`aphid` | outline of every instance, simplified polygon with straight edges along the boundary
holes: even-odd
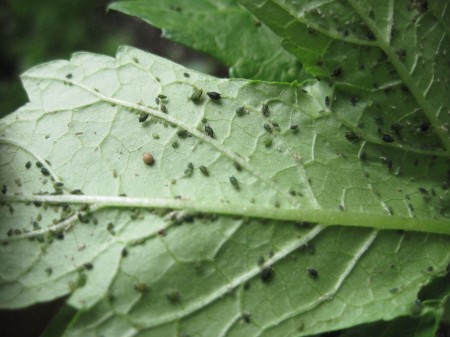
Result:
[[[385,133],[386,134],[383,134],[382,140],[385,142],[390,143],[394,142],[394,138],[389,134]]]
[[[243,116],[246,112],[246,111],[244,106],[240,106],[242,107],[238,107],[236,110],[236,114],[240,117]]]
[[[50,174],[50,173],[47,168],[43,167],[41,169],[41,173],[45,176],[49,176]]]
[[[93,264],[91,263],[86,263],[82,266],[87,270],[92,270],[93,268]]]
[[[149,113],[142,112],[142,114],[141,112],[138,119],[140,123],[141,123],[145,122],[148,118],[149,117]]]
[[[133,57],[133,61],[138,64],[139,64],[139,60],[135,57]]]
[[[334,69],[331,74],[331,77],[335,78],[340,76],[342,73],[342,68],[340,67],[338,67]]]
[[[69,73],[64,76],[68,79],[70,79],[74,76],[70,73]]]
[[[272,128],[269,124],[265,123],[263,126],[266,131],[270,133],[272,132]]]
[[[170,145],[175,149],[179,147],[179,145],[178,141],[175,141]]]
[[[195,103],[201,102],[200,101],[204,90],[195,88],[192,94],[191,95],[190,99]]]
[[[180,295],[178,290],[174,289],[169,289],[166,294],[166,298],[173,304],[174,304],[180,301]]]
[[[267,104],[263,104],[261,110],[261,112],[264,117],[268,117],[270,114],[269,106]]]
[[[155,99],[155,102],[158,106],[160,104],[160,100],[157,96]]]
[[[220,100],[221,96],[219,93],[215,92],[207,92],[207,94],[211,99],[215,101]]]
[[[271,138],[267,138],[264,142],[265,147],[268,148],[272,146],[273,140]]]
[[[419,127],[420,131],[425,132],[429,129],[430,125],[431,124],[427,121],[423,122],[419,125]]]
[[[265,260],[264,255],[263,257],[262,255],[258,257],[257,263],[260,267],[261,266],[264,264]]]
[[[237,190],[239,190],[240,189],[238,181],[234,176],[230,176],[232,177],[229,177],[229,180],[233,187]]]
[[[204,166],[200,166],[199,168],[202,174],[206,176],[210,176],[209,175],[208,169]]]
[[[420,193],[428,195],[429,193],[425,188],[421,187],[418,188],[418,189]]]
[[[325,96],[325,104],[326,106],[330,106],[330,97],[329,96]]]
[[[2,194],[6,194],[7,192],[7,187],[8,186],[4,185],[2,187]]]
[[[31,161],[28,161],[25,165],[26,169],[30,169],[32,165]]]
[[[167,96],[162,94],[159,94],[158,97],[159,98],[163,100],[167,98]]]
[[[185,72],[184,74],[183,72],[184,77],[188,78],[191,76],[189,74]]]
[[[43,166],[44,165],[40,162],[37,162],[35,163],[38,168],[42,168]]]
[[[235,167],[237,171],[241,171],[242,169],[241,165],[237,162],[235,162],[237,161],[233,162],[234,166]]]
[[[339,205],[338,207],[340,211],[345,211],[345,207],[343,205]]]
[[[265,283],[269,283],[272,280],[273,276],[273,271],[272,266],[268,266],[261,271],[260,276],[261,280]]]
[[[53,271],[51,267],[49,267],[45,269],[46,274],[49,276],[53,273]]]
[[[310,277],[314,279],[317,279],[318,277],[318,271],[316,269],[312,268],[308,268],[307,271]]]
[[[166,115],[168,112],[168,111],[165,105],[161,105],[160,108],[161,112],[165,113]]]
[[[178,137],[182,138],[183,139],[188,137],[189,136],[189,132],[186,130],[179,130],[177,133]]]
[[[360,138],[355,132],[351,131],[347,131],[345,135],[346,138],[351,142],[357,142],[361,139]]]
[[[150,166],[154,164],[154,158],[152,154],[147,152],[146,151],[143,155],[143,160],[145,164]]]
[[[208,125],[205,125],[205,131],[208,136],[212,138],[214,138],[214,132],[212,128]]]
[[[122,257],[127,257],[128,255],[128,249],[127,248],[123,248],[121,253]]]
[[[156,133],[153,133],[152,136],[152,138],[156,140],[160,139],[160,135]]]
[[[290,127],[291,130],[297,130],[298,129],[298,125],[296,124],[292,124]]]
[[[194,166],[192,162],[191,162],[189,163],[188,164],[188,168],[184,171],[184,175],[187,177],[188,177],[192,176],[194,168]]]
[[[145,293],[148,289],[147,285],[145,285],[147,284],[143,282],[139,282],[135,284],[134,287],[135,290],[141,293]]]
[[[250,313],[246,312],[243,312],[242,314],[242,318],[245,323],[249,324],[251,320],[250,319]]]

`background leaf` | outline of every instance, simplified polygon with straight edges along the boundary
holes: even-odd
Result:
[[[300,82],[311,77],[302,70],[301,63],[288,52],[280,48],[280,39],[238,4],[238,0],[223,0],[215,1],[199,0],[187,3],[181,0],[177,0],[168,2],[156,0],[125,0],[112,3],[109,8],[137,17],[163,30],[163,36],[188,46],[194,49],[205,52],[217,58],[230,68],[230,76],[271,81],[284,81],[291,82],[295,80]]]
[[[239,80],[220,80],[191,71],[168,61],[131,48],[121,48],[116,59],[85,53],[75,54],[71,61],[57,61],[29,70],[23,78],[31,103],[0,121],[1,156],[0,174],[3,187],[1,227],[0,303],[3,308],[17,308],[71,294],[69,304],[80,310],[64,335],[159,336],[163,335],[238,336],[306,335],[414,313],[417,290],[437,276],[443,275],[450,260],[449,236],[345,227],[327,227],[301,222],[280,221],[291,217],[301,221],[316,216],[321,222],[360,225],[448,232],[448,220],[441,210],[447,194],[437,183],[446,178],[445,159],[423,149],[401,157],[403,149],[396,145],[368,144],[366,161],[359,160],[359,144],[345,138],[346,130],[324,104],[330,87],[317,81],[304,87]],[[405,175],[394,175],[378,161],[379,151],[389,151],[402,159]],[[361,193],[341,210],[332,195],[339,195],[344,181]],[[203,94],[200,102],[194,103],[190,97],[197,88],[221,92],[221,101],[214,101]],[[418,157],[431,163],[426,177],[413,163]],[[401,203],[386,204],[397,199],[381,197],[401,188]],[[151,152],[156,160],[151,167],[142,162],[143,152]],[[336,176],[337,184],[320,180],[328,175]],[[205,133],[205,124],[214,129],[214,139]],[[151,114],[144,123],[138,123],[144,112]],[[402,197],[415,206],[415,217]],[[262,104],[268,104],[269,114],[261,114]],[[236,177],[240,189],[230,183],[230,176]],[[235,110],[244,105],[245,113],[240,117]],[[208,169],[208,177],[198,169],[202,164]],[[427,196],[418,188],[427,182]],[[392,208],[392,215],[385,211],[383,203]],[[97,277],[109,270],[109,278]],[[246,219],[250,215],[266,219]],[[297,151],[304,157],[293,156]]]
[[[450,76],[447,53],[449,37],[445,23],[450,19],[446,1],[433,2],[421,1],[400,2],[396,1],[321,1],[315,2],[278,0],[256,1],[240,0],[244,5],[282,39],[282,45],[299,59],[307,71],[317,76],[332,80],[336,90],[331,98],[333,108],[345,123],[351,124],[359,132],[368,133],[375,137],[389,133],[396,141],[423,148],[442,148],[450,151],[450,137],[449,133],[450,117],[446,112],[450,107],[450,99],[446,93]],[[379,127],[370,127],[375,117]]]

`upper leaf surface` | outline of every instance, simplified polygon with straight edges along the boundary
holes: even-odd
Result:
[[[294,56],[280,47],[280,39],[269,29],[256,20],[251,14],[240,6],[237,0],[220,0],[216,1],[198,0],[187,3],[182,0],[167,1],[153,0],[126,0],[113,2],[109,8],[137,17],[163,30],[164,36],[197,50],[205,52],[217,58],[230,68],[230,74],[234,77],[272,81],[282,81],[291,82],[295,80],[300,82],[308,77],[304,72],[300,63]]]
[[[384,122],[380,126],[381,132],[391,132],[396,139],[412,143],[417,134],[422,134],[413,146],[424,148],[443,148],[450,152],[450,98],[447,94],[450,75],[447,52],[450,43],[447,23],[450,19],[448,1],[412,1],[408,2],[392,1],[316,1],[260,0],[256,1],[240,0],[256,16],[282,38],[282,44],[302,62],[307,71],[317,76],[329,79],[335,83],[334,108],[346,121],[354,122],[360,118],[348,102],[358,106],[359,111],[364,108],[365,114]],[[363,123],[358,127],[364,129]]]

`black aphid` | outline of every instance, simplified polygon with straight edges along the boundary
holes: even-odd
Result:
[[[196,103],[200,102],[203,92],[203,91],[204,90],[195,88],[190,98],[194,103]]]
[[[236,110],[236,114],[241,117],[242,116],[246,113],[245,107],[241,106],[242,107],[238,107]]]
[[[310,277],[314,279],[317,279],[318,277],[318,271],[316,269],[312,268],[308,268],[307,271]]]
[[[159,93],[158,98],[162,99],[166,99],[168,97],[165,95],[160,94]]]
[[[25,165],[26,169],[30,169],[32,165],[31,161],[28,161]]]
[[[189,162],[188,165],[187,169],[184,171],[184,175],[187,177],[188,177],[192,176],[194,168],[194,166],[192,162]]]
[[[168,111],[165,105],[161,105],[160,108],[161,112],[165,113],[166,115],[168,112]]]
[[[242,318],[245,323],[249,324],[251,320],[250,319],[250,313],[246,312],[243,312],[242,314]]]
[[[351,131],[347,131],[345,135],[346,139],[352,142],[357,142],[361,139],[360,138],[355,132]]]
[[[268,266],[261,271],[260,276],[261,280],[265,283],[269,283],[272,280],[273,276],[273,271],[272,266]]]
[[[70,79],[74,76],[70,73],[68,73],[68,75],[67,73],[65,77],[68,79]]]
[[[91,263],[86,263],[82,266],[87,270],[92,270],[93,268],[93,264]]]
[[[2,187],[2,194],[6,194],[7,192],[7,187],[8,186],[4,185]]]
[[[241,165],[237,162],[236,161],[233,163],[235,168],[236,168],[237,171],[241,171],[242,169]]]
[[[265,123],[263,126],[266,131],[270,133],[272,132],[272,128],[269,124]]]
[[[47,168],[43,167],[41,169],[41,173],[45,176],[49,176],[50,174],[50,173]]]
[[[342,73],[342,68],[340,67],[338,67],[334,69],[331,74],[331,77],[335,78],[340,76]]]
[[[42,168],[43,166],[44,165],[40,162],[36,162],[36,166],[39,168]]]
[[[429,129],[430,125],[431,124],[427,121],[423,122],[419,125],[419,127],[420,131],[425,132]]]
[[[269,106],[267,104],[263,104],[261,110],[261,112],[264,117],[268,117],[270,114]]]
[[[169,289],[166,294],[166,298],[173,304],[174,304],[180,301],[180,295],[178,291],[179,290],[173,289]]]
[[[199,168],[202,174],[206,176],[209,176],[209,172],[207,168],[204,166],[200,166]]]
[[[230,176],[232,177],[229,177],[229,180],[233,187],[237,190],[239,190],[240,189],[238,181],[234,176]]]
[[[183,139],[188,137],[189,136],[189,132],[186,130],[179,130],[177,133],[178,137],[182,138]]]
[[[296,124],[292,124],[290,127],[291,130],[297,130],[298,129],[298,125]]]
[[[208,136],[212,138],[214,138],[214,132],[212,128],[208,125],[205,125],[205,131]]]
[[[394,138],[389,134],[385,134],[387,133],[383,134],[382,139],[385,142],[390,143],[394,142]]]
[[[221,96],[219,93],[215,92],[207,92],[207,94],[211,99],[215,101],[220,100]]]
[[[140,123],[141,123],[145,122],[148,118],[149,117],[149,113],[141,113],[138,119]]]
[[[187,78],[191,77],[190,76],[188,73],[183,73],[183,76]]]
[[[272,146],[273,142],[272,138],[267,138],[264,142],[264,144],[266,148],[270,148]]]
[[[420,193],[428,195],[429,194],[428,190],[424,189],[426,188],[420,187],[418,189]]]

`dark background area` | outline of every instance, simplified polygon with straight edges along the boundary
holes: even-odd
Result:
[[[113,11],[107,12],[107,4],[112,1],[100,0],[93,1],[87,0],[19,0],[1,0],[0,5],[0,41],[2,41],[2,50],[0,54],[0,117],[12,112],[29,101],[19,79],[20,74],[33,66],[56,59],[69,59],[71,54],[78,51],[86,51],[114,56],[119,45],[130,45],[154,53],[191,68],[207,73],[226,78],[227,70],[212,58],[160,37],[161,31],[135,18]]]

